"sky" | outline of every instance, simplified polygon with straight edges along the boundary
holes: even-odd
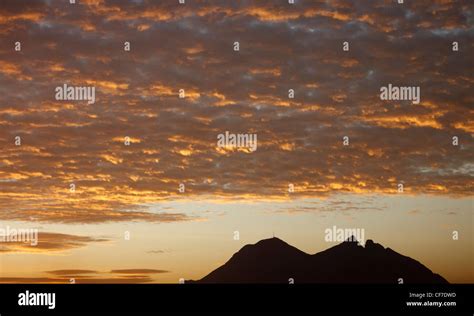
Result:
[[[413,258],[453,283],[474,283],[473,268],[474,86],[474,9],[469,0],[352,1],[282,0],[203,1],[191,0],[142,1],[60,0],[17,1],[5,0],[0,5],[0,228],[38,228],[39,245],[29,246],[20,242],[0,243],[0,283],[44,282],[131,283],[177,283],[181,279],[199,279],[224,263],[244,245],[275,236],[308,253],[316,253],[338,244],[324,240],[326,228],[364,228],[365,237]],[[420,87],[420,102],[380,99],[380,89],[389,85]],[[217,145],[218,135],[226,132],[258,135],[258,149]],[[95,103],[84,100],[56,100],[55,89],[64,85],[95,88]]]

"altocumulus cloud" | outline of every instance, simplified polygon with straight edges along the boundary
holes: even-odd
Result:
[[[31,217],[44,222],[85,223],[132,221],[170,222],[193,220],[185,214],[149,211],[144,205],[178,197],[178,184],[186,183],[186,194],[191,197],[283,199],[289,183],[295,184],[295,197],[324,196],[337,192],[370,193],[395,193],[399,182],[403,180],[406,192],[414,194],[469,195],[474,171],[472,88],[473,82],[472,6],[469,1],[410,1],[400,6],[394,1],[299,1],[294,5],[273,1],[191,1],[184,6],[175,2],[132,2],[80,1],[73,7],[65,1],[9,1],[0,4],[0,38],[3,43],[23,43],[20,53],[7,45],[0,48],[0,211],[1,220],[27,220]],[[216,149],[216,135],[226,132],[258,134],[258,150],[253,153]],[[421,87],[421,102],[415,105],[402,101],[384,102],[379,99],[379,87],[389,83]],[[54,88],[62,84],[96,87],[96,103],[54,100]],[[459,41],[459,52],[451,51],[452,41]],[[344,135],[350,138],[350,146],[341,146]],[[350,42],[350,51],[342,51],[343,41]],[[452,136],[459,137],[459,146],[451,146]],[[240,52],[233,51],[234,40],[240,42]],[[123,42],[129,40],[131,51],[124,51]],[[295,91],[294,99],[287,98],[289,88]],[[179,89],[185,89],[185,98],[178,98]],[[14,145],[16,136],[21,137],[21,146]],[[75,193],[69,192],[70,183],[75,183]],[[129,137],[130,145],[124,146],[124,137]]]

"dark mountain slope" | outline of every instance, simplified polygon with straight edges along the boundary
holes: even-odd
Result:
[[[357,242],[347,241],[319,253],[311,255],[305,253],[277,238],[273,238],[260,241],[253,245],[246,245],[231,257],[229,261],[196,283],[288,283],[290,278],[294,279],[295,283],[398,283],[399,278],[403,278],[403,283],[417,283],[421,284],[442,283],[449,283],[439,275],[433,273],[419,262],[380,245],[370,240],[367,241],[365,247],[359,246]]]

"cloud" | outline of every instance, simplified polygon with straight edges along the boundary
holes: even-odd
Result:
[[[282,205],[276,210],[268,210],[268,212],[295,215],[305,213],[317,213],[321,214],[321,212],[338,213],[348,213],[354,211],[358,212],[369,211],[381,211],[388,206],[384,203],[377,205],[374,202],[374,195],[366,195],[362,198],[355,199],[342,195],[325,199],[317,201],[305,201],[295,206],[290,204]]]
[[[0,9],[0,39],[7,44],[0,48],[0,93],[3,97],[0,118],[0,219],[72,224],[133,221],[176,222],[196,219],[180,213],[154,212],[146,206],[180,198],[247,199],[289,199],[288,184],[295,184],[294,197],[320,197],[342,192],[396,194],[398,183],[404,183],[404,194],[422,194],[467,196],[472,194],[473,162],[474,156],[472,94],[473,11],[469,1],[411,1],[401,5],[395,2],[308,1],[289,5],[285,2],[225,1],[192,1],[188,3],[82,1],[74,6],[62,1],[6,1]],[[238,133],[258,133],[258,150],[254,152],[217,150],[216,136],[227,131]],[[421,103],[416,105],[405,102],[384,102],[379,99],[379,87],[389,84],[421,86]],[[64,84],[96,86],[96,103],[54,100],[54,88]],[[451,50],[453,40],[461,45],[458,53]],[[350,42],[350,51],[342,51],[343,41]],[[22,42],[22,51],[16,52],[12,44]],[[295,99],[288,99],[288,89],[295,89]],[[349,136],[350,146],[342,146],[343,136]],[[179,184],[186,184],[185,194],[178,193]],[[452,136],[459,137],[459,146],[452,146]],[[240,42],[240,52],[233,51],[234,41]],[[124,41],[130,41],[131,51],[124,51]],[[178,98],[179,89],[184,89],[186,98]],[[16,136],[21,137],[21,146],[14,145]],[[129,147],[125,143],[125,136],[131,140]]]
[[[147,253],[154,254],[161,254],[166,252],[163,250],[149,250],[151,251],[147,251]]]
[[[0,283],[24,284],[39,283],[37,284],[48,283],[62,283],[69,282],[65,280],[67,279],[54,278],[40,277],[30,277],[32,278],[26,277],[0,277]]]
[[[119,284],[142,283],[148,283],[153,281],[153,279],[147,276],[140,276],[136,277],[127,277],[105,278],[75,278],[74,282],[77,284]],[[70,278],[62,278],[34,277],[30,278],[26,277],[0,277],[0,283],[27,284],[36,283],[40,284],[61,283],[71,283]]]
[[[39,232],[38,235],[37,245],[32,245],[32,242],[25,243],[21,241],[9,242],[4,242],[0,243],[0,253],[43,253],[48,254],[56,252],[61,252],[77,248],[84,247],[89,244],[94,243],[100,243],[108,241],[110,239],[103,238],[99,238],[66,234],[45,232]]]
[[[122,274],[148,274],[165,273],[170,272],[165,270],[146,269],[121,269],[119,270],[112,270],[111,273]]]
[[[91,274],[95,274],[99,272],[92,270],[70,269],[68,270],[62,270],[46,271],[46,273],[62,276],[63,275],[72,275]]]
[[[24,283],[63,283],[98,284],[114,284],[145,283],[156,282],[152,275],[170,272],[165,270],[151,269],[136,268],[134,269],[117,269],[106,272],[102,272],[94,270],[80,269],[65,269],[49,271],[44,272],[47,274],[54,275],[54,277],[41,276],[35,277],[0,277],[0,283],[13,283],[17,284]]]

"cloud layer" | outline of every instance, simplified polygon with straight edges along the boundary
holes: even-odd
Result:
[[[0,283],[14,283],[18,284],[25,283],[70,283],[93,284],[115,284],[138,283],[147,283],[156,281],[152,275],[169,272],[164,270],[148,269],[131,269],[113,270],[109,272],[102,272],[93,270],[73,269],[68,269],[62,270],[47,271],[46,273],[54,277],[0,277]]]
[[[38,232],[36,241],[32,242],[32,239],[24,240],[18,240],[19,238],[12,242],[0,242],[0,253],[45,253],[58,252],[83,247],[91,243],[104,242],[109,240],[105,238],[97,238],[86,236],[46,232]]]
[[[150,211],[143,205],[180,197],[178,187],[182,182],[186,187],[184,195],[192,197],[276,199],[288,197],[288,184],[295,184],[294,196],[322,196],[337,192],[372,193],[397,193],[397,184],[404,183],[405,193],[471,195],[474,172],[473,119],[473,11],[469,1],[406,1],[402,6],[395,1],[297,1],[293,6],[284,1],[188,1],[184,6],[175,1],[111,1],[90,0],[71,5],[66,1],[3,1],[0,7],[0,37],[3,44],[0,51],[0,219],[74,223],[94,223],[112,221],[141,221],[164,222],[191,220],[185,214]],[[258,134],[258,151],[252,152],[216,148],[217,135],[224,132]],[[406,101],[380,101],[379,88],[389,84],[421,87],[421,103],[416,105]],[[64,84],[96,87],[96,103],[88,105],[86,101],[55,101],[54,88]],[[459,42],[459,51],[452,51],[452,41]],[[343,146],[343,136],[350,138],[350,146]],[[453,136],[459,137],[459,146],[452,146]],[[351,45],[349,51],[342,51],[345,40]],[[289,88],[295,91],[294,99],[288,99]],[[179,89],[184,89],[185,98],[179,98]],[[15,145],[17,135],[21,138],[21,146]],[[19,40],[22,51],[13,49]],[[236,40],[241,51],[233,51]],[[130,137],[130,146],[125,145],[125,137]],[[123,50],[128,40],[131,50]]]

